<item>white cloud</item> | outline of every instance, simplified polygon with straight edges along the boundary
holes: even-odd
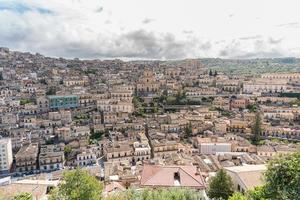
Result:
[[[190,57],[221,57],[228,58],[235,57],[242,58],[263,57],[296,56],[300,57],[299,44],[300,40],[299,35],[300,14],[298,10],[298,0],[280,0],[276,1],[268,0],[253,0],[249,1],[231,0],[224,1],[212,0],[154,0],[150,1],[144,0],[43,0],[0,0],[0,46],[5,46],[19,50],[37,52],[52,56],[56,56],[88,58],[113,58],[117,57],[131,59],[141,58],[150,59],[172,59]]]

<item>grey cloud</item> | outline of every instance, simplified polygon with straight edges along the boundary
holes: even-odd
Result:
[[[150,18],[146,18],[141,22],[144,24],[148,24],[154,21],[155,20]]]
[[[262,36],[260,35],[255,35],[255,36],[241,37],[238,39],[243,40],[250,40],[262,38]]]
[[[68,36],[68,32],[61,32],[53,31],[56,33],[50,33],[52,40],[47,41],[43,40],[46,36],[34,31],[37,29],[30,29],[18,34],[20,34],[17,40],[10,37],[10,42],[4,45],[19,50],[29,50],[33,52],[39,52],[46,55],[60,57],[72,58],[76,57],[83,58],[129,58],[134,59],[138,58],[149,59],[175,59],[187,57],[192,49],[198,44],[193,41],[179,41],[172,33],[158,34],[143,30],[137,30],[118,35],[115,35],[110,37],[99,34],[97,39],[93,38],[90,40],[74,40]],[[0,41],[2,45],[2,36],[0,31]]]
[[[271,49],[270,51],[266,51],[250,52],[246,53],[239,55],[238,55],[232,58],[240,59],[244,59],[259,58],[273,58],[284,57],[284,55],[277,50],[275,49]]]
[[[300,27],[299,24],[300,26],[299,22],[290,22],[292,23],[287,23],[275,25],[278,27],[287,27],[296,28]]]
[[[100,13],[103,11],[103,7],[100,7],[96,9],[95,12]]]
[[[267,40],[258,39],[258,40],[253,41],[253,49],[251,50],[245,50],[242,45],[243,43],[240,42],[236,40],[233,40],[222,49],[219,52],[219,56],[222,57],[236,59],[242,59],[263,58],[269,58],[284,57],[283,53],[280,50],[273,48],[270,49],[270,42],[271,41]]]
[[[241,45],[240,47],[241,43],[237,40],[233,40],[228,44],[221,50],[220,50],[218,55],[221,57],[228,57],[230,56],[239,54],[241,51]]]
[[[208,50],[212,48],[212,46],[211,42],[207,41],[208,42],[203,43],[200,45],[200,49],[204,50]]]
[[[182,33],[187,34],[193,34],[195,32],[191,30],[183,30]]]
[[[252,51],[245,51],[241,45],[245,41],[238,39],[230,41],[227,46],[225,41],[202,41],[198,38],[193,36],[193,34],[189,35],[184,39],[180,40],[171,33],[158,33],[147,31],[142,29],[128,32],[124,31],[120,33],[108,34],[104,31],[97,32],[84,26],[76,27],[67,26],[63,23],[56,23],[61,19],[56,16],[43,15],[41,14],[33,18],[29,15],[17,14],[6,16],[0,15],[0,45],[18,50],[35,52],[39,52],[48,56],[72,58],[76,57],[83,58],[123,58],[134,59],[138,58],[145,59],[179,59],[189,57],[196,57],[200,55],[211,55],[210,53],[215,51],[216,42],[220,42],[220,46],[226,46],[219,51],[219,56],[224,57],[238,57],[242,58],[260,56],[280,56],[280,52],[273,50],[269,50],[264,47],[278,39],[273,39],[269,41],[258,39],[254,41],[250,40],[256,48]]]
[[[148,58],[153,58],[157,59],[161,58],[172,59],[186,56],[186,47],[184,42],[177,41],[174,35],[170,33],[165,34],[157,35],[152,32],[148,32],[144,30],[137,30],[121,35],[117,40],[121,45],[120,47],[127,50],[122,52],[124,55],[129,57]]]
[[[219,41],[215,41],[214,44],[220,44],[225,42],[225,40],[217,40]]]
[[[106,24],[110,24],[113,23],[109,20],[106,20],[105,23]]]
[[[219,56],[223,57],[227,57],[229,53],[228,50],[222,50],[219,52]]]
[[[277,39],[277,40],[271,37],[269,39],[269,43],[272,44],[278,44],[282,42],[283,38]]]

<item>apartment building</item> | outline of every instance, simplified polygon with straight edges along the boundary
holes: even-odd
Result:
[[[10,170],[13,162],[12,146],[11,139],[9,138],[4,138],[0,139],[0,174],[4,174],[9,173]]]

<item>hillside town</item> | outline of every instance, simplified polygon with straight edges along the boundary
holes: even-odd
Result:
[[[224,169],[233,181],[234,190],[242,193],[262,184],[261,177],[267,168],[267,163],[278,155],[288,155],[300,151],[300,73],[293,72],[247,73],[241,74],[231,73],[227,70],[220,71],[200,59],[186,59],[176,63],[156,60],[144,61],[100,60],[90,60],[54,58],[32,53],[12,51],[7,48],[0,48],[0,192],[9,199],[18,192],[29,192],[36,199],[47,199],[48,187],[55,187],[60,183],[63,172],[78,168],[86,169],[104,183],[103,196],[133,188],[150,188],[173,187],[191,188],[200,192],[202,199],[207,199],[206,191],[209,181],[220,169]]]

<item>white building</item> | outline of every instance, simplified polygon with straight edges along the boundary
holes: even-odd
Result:
[[[135,159],[137,161],[141,161],[150,159],[151,149],[148,143],[148,141],[137,142],[137,141],[133,143]]]
[[[83,150],[80,154],[77,154],[77,157],[76,161],[78,166],[82,166],[81,167],[95,164],[97,162],[97,158],[95,153],[90,149],[85,149],[87,150]]]
[[[4,138],[0,139],[0,174],[9,173],[13,160],[12,149],[11,139],[9,138]]]
[[[98,100],[97,103],[97,108],[102,111],[111,112],[120,112],[131,113],[135,110],[134,109],[132,102],[116,100],[106,99],[102,99],[104,100]]]
[[[241,193],[245,193],[247,190],[252,189],[255,187],[263,185],[263,174],[266,170],[267,169],[265,165],[245,165],[243,166],[225,167],[225,169],[227,173],[231,178],[233,182],[234,186],[234,190],[241,192]]]
[[[225,141],[220,138],[204,138],[196,137],[194,140],[194,146],[199,149],[200,154],[207,154],[205,155],[215,154],[221,152],[231,152],[232,150],[231,143]]]

